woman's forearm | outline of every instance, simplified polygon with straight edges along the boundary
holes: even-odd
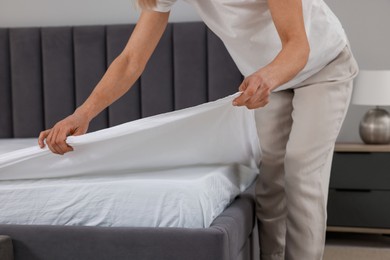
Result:
[[[282,45],[282,49],[278,55],[275,58],[265,69],[270,70],[267,74],[273,75],[273,79],[277,82],[273,83],[272,89],[283,84],[290,80],[294,77],[303,69],[307,62],[310,51],[309,43],[307,37],[304,21],[302,4],[302,0],[286,0],[282,1],[276,0],[268,0],[269,9],[277,31],[279,35]]]
[[[67,136],[72,135],[81,135],[86,133],[90,122],[94,117],[120,97],[125,94],[140,76],[164,31],[168,21],[169,13],[151,11],[142,11],[140,18],[126,46],[120,55],[114,61],[110,66],[87,100],[71,115],[58,122],[51,128],[41,132],[38,139],[38,142],[41,148],[45,147],[45,139],[47,145],[52,152],[58,154],[63,154],[74,149],[66,143]]]
[[[86,101],[76,110],[74,114],[88,119],[89,121],[129,90],[141,74],[164,31],[168,21],[169,13],[163,13],[151,11],[143,11],[137,24],[130,38],[128,43],[122,53],[114,61]]]
[[[86,101],[78,108],[76,109],[75,114],[86,118],[90,121],[103,110],[126,93],[141,75],[143,68],[138,62],[123,54],[121,54],[114,60],[102,78]]]
[[[265,75],[272,75],[272,79],[271,90],[272,90],[294,78],[306,65],[309,57],[310,52],[310,48],[308,42],[304,39],[300,40],[298,39],[285,44],[283,48],[271,63],[261,69]]]

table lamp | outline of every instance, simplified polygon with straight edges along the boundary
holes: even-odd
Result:
[[[354,89],[352,97],[352,103],[358,105],[376,106],[376,107],[367,111],[360,123],[359,130],[360,136],[366,144],[390,144],[390,113],[386,110],[379,107],[380,106],[390,106],[390,70],[379,70],[375,71],[365,70],[361,70],[354,82]]]

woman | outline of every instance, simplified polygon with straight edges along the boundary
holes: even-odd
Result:
[[[256,109],[255,113],[263,154],[260,177],[256,186],[257,215],[259,224],[261,255],[261,260],[276,259],[315,260],[322,258],[325,238],[327,190],[334,145],[349,104],[352,88],[352,80],[359,69],[349,49],[346,36],[338,20],[322,0],[185,0],[195,7],[206,24],[221,38],[245,78],[239,88],[243,93],[233,101],[233,105]],[[64,142],[68,135],[80,135],[85,133],[92,118],[129,90],[140,75],[157,44],[167,24],[170,10],[176,0],[138,0],[142,13],[135,29],[122,53],[117,57],[86,101],[71,115],[40,134],[39,145],[44,148],[44,139],[52,152],[63,155],[73,149]]]

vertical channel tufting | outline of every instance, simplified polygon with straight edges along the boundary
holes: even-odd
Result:
[[[73,112],[75,104],[80,105],[88,96],[104,74],[107,67],[123,49],[135,25],[121,25],[119,26],[87,26],[52,28],[34,28],[0,29],[0,138],[9,137],[36,137],[43,128],[51,127],[54,123]],[[127,94],[92,121],[89,132],[132,120],[194,105],[219,98],[236,92],[242,80],[241,75],[222,42],[200,22],[195,23],[169,24],[141,77]]]
[[[141,77],[141,97],[142,117],[145,117],[174,110],[173,76],[172,31],[172,24],[169,24],[166,29],[156,49],[152,55]]]
[[[14,137],[30,137],[37,136],[44,127],[43,98],[41,61],[41,46],[40,29],[36,28],[20,28],[10,30],[10,36],[12,91],[13,117]]]
[[[11,88],[10,65],[9,46],[9,31],[6,29],[0,29],[0,138],[9,138],[13,137],[12,130],[12,108],[11,99],[12,95]]]
[[[177,23],[173,25],[174,65],[175,109],[180,109],[196,105],[207,102],[207,63],[206,28],[203,23],[195,22],[190,23]]]
[[[54,27],[50,28],[42,28],[42,47],[44,100],[45,116],[45,128],[51,128],[56,122],[73,113],[75,107],[75,103],[73,65],[73,48],[72,29],[69,27],[63,27],[59,28]]]
[[[135,83],[127,93],[109,107],[109,125],[112,126],[116,125],[137,119],[141,118],[140,103],[140,84],[138,79]],[[112,25],[107,27],[107,65],[111,64],[114,59],[121,53],[125,46],[135,26],[133,25]]]
[[[76,105],[79,106],[85,101],[104,74],[106,70],[106,47],[105,26],[82,26],[80,27],[74,27],[74,33],[73,37],[74,47],[75,76],[76,92]],[[108,127],[108,115],[107,110],[104,110],[95,118],[92,121],[89,128],[89,132]]]
[[[212,32],[208,29],[208,75],[209,97],[209,101],[215,100],[222,97],[232,94],[238,91],[239,86],[241,83],[243,78],[241,74],[230,56],[221,40]]]

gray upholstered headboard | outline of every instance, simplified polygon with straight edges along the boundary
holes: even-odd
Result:
[[[121,52],[135,25],[112,25],[104,26],[53,27],[41,28],[0,28],[0,138],[36,137],[41,130],[51,127],[57,121],[72,113],[76,107],[82,103],[90,93],[114,58]],[[220,40],[200,22],[169,24],[158,46],[141,77],[127,94],[103,112],[91,122],[89,132],[143,117],[191,106],[219,98],[236,92],[241,81],[242,77]]]

